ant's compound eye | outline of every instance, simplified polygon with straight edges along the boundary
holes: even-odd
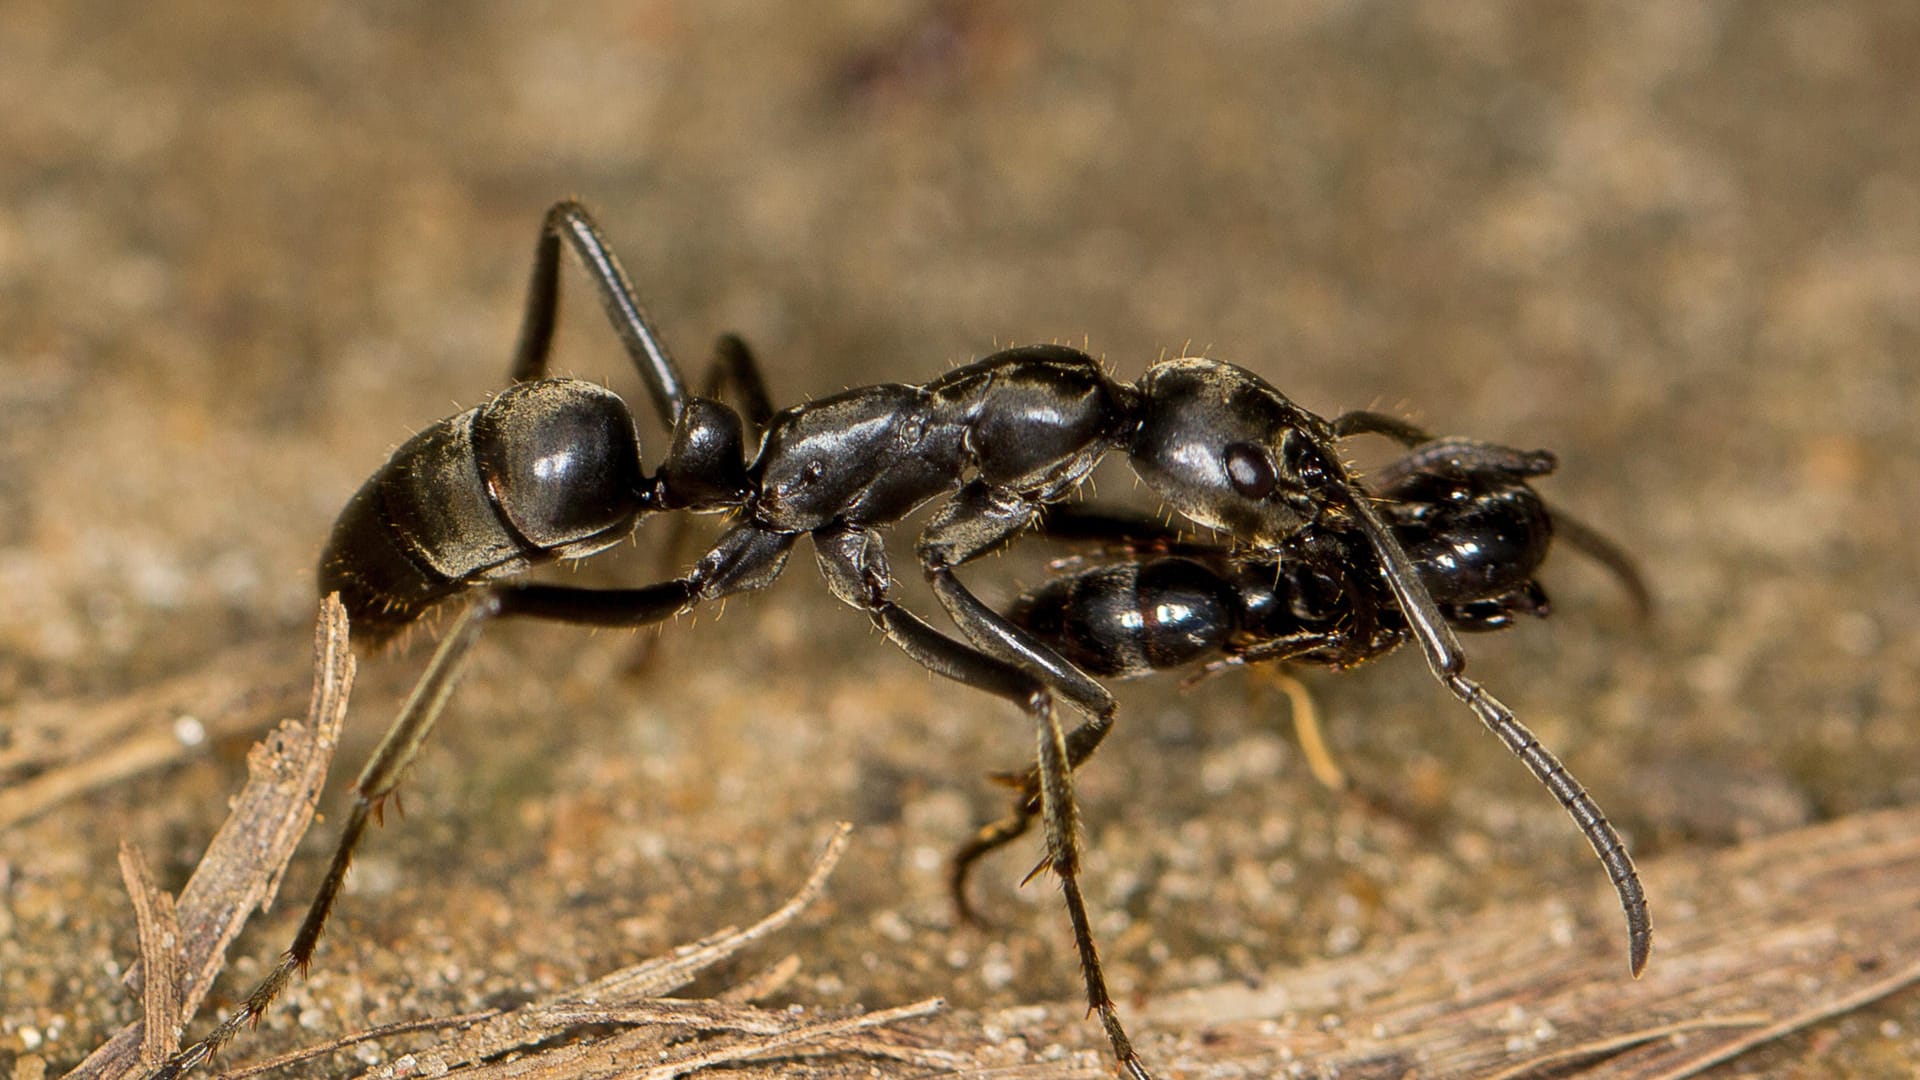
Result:
[[[1316,488],[1328,481],[1330,471],[1321,449],[1311,437],[1297,432],[1289,432],[1282,442],[1282,454],[1288,475],[1304,488]]]
[[[1264,448],[1252,443],[1241,442],[1228,445],[1223,452],[1223,462],[1229,480],[1237,494],[1247,498],[1259,500],[1267,498],[1275,488],[1277,479],[1274,463]]]

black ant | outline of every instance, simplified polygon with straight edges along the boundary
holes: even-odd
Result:
[[[1328,421],[1298,407],[1249,370],[1190,357],[1154,364],[1137,384],[1116,380],[1085,352],[1050,344],[1007,349],[921,385],[887,384],[858,388],[774,413],[752,356],[736,338],[723,338],[703,395],[692,394],[586,209],[571,201],[554,205],[542,223],[510,388],[478,407],[433,425],[400,447],[346,505],[321,556],[320,591],[339,593],[363,641],[385,642],[445,601],[463,605],[356,785],[358,795],[328,869],[290,949],[236,1013],[153,1074],[171,1079],[208,1060],[308,965],[367,823],[394,789],[439,717],[484,625],[497,618],[528,617],[589,626],[645,626],[775,580],[800,536],[809,536],[828,587],[928,670],[1010,700],[1032,717],[1038,745],[1034,784],[1049,865],[1062,887],[1092,1011],[1098,1012],[1119,1063],[1135,1080],[1149,1080],[1106,988],[1079,883],[1078,823],[1070,775],[1112,728],[1118,708],[1108,689],[1033,633],[991,609],[956,577],[956,568],[1008,544],[1077,489],[1104,455],[1121,451],[1142,480],[1191,523],[1230,534],[1242,548],[1278,554],[1293,535],[1336,529],[1359,540],[1358,564],[1377,574],[1438,678],[1513,747],[1571,811],[1606,864],[1628,913],[1633,971],[1644,966],[1650,939],[1642,892],[1623,845],[1596,805],[1498,702],[1463,674],[1465,660],[1447,619],[1369,492],[1341,461],[1338,438],[1378,427],[1372,413]],[[617,396],[593,383],[544,376],[555,321],[562,243],[577,253],[671,436],[659,471],[646,475],[631,413]],[[728,514],[731,524],[685,576],[638,588],[597,589],[510,580],[537,564],[584,557],[624,539],[643,516],[670,511]],[[880,529],[943,496],[914,551],[923,572],[964,639],[941,632],[897,604]],[[1054,712],[1056,694],[1089,717],[1069,734]],[[743,401],[747,418],[716,397],[726,387]]]
[[[1012,600],[1006,615],[1092,676],[1131,678],[1201,664],[1195,680],[1234,667],[1272,661],[1345,670],[1384,656],[1404,644],[1412,633],[1367,536],[1348,520],[1330,517],[1297,531],[1271,548],[1247,548],[1192,538],[1158,521],[1064,507],[1050,509],[1042,528],[1049,539],[1095,543],[1099,552],[1056,561],[1059,575]],[[1354,413],[1346,427],[1395,437],[1409,452],[1369,476],[1369,492],[1446,624],[1463,633],[1507,629],[1521,616],[1545,617],[1549,600],[1535,576],[1556,537],[1597,561],[1620,581],[1643,619],[1651,608],[1650,594],[1628,557],[1605,537],[1564,512],[1550,509],[1528,482],[1556,468],[1555,455],[1456,438],[1439,439],[1391,417]],[[983,829],[952,861],[950,885],[957,911],[975,922],[964,885],[975,861],[1026,832],[1036,809],[1036,780],[1028,774],[1011,815]],[[1570,808],[1585,801],[1577,785],[1517,724],[1496,727],[1510,746]],[[1317,736],[1310,717],[1295,716],[1317,776],[1336,787],[1338,774],[1331,762],[1312,762]],[[1618,885],[1632,868],[1595,842]],[[1635,974],[1644,960],[1645,926],[1635,925]]]

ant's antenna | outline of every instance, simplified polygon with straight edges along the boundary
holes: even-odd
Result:
[[[1648,962],[1651,946],[1651,924],[1641,883],[1623,841],[1593,799],[1565,767],[1504,704],[1464,674],[1465,657],[1457,639],[1417,574],[1409,557],[1368,502],[1366,492],[1351,482],[1346,504],[1379,559],[1385,580],[1436,678],[1478,715],[1483,722],[1533,773],[1572,816],[1605,867],[1619,897],[1628,923],[1630,972],[1638,978]]]

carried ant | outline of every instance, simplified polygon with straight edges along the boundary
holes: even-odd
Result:
[[[408,699],[356,781],[357,797],[325,875],[289,950],[235,1013],[151,1074],[169,1080],[203,1063],[266,1009],[291,978],[310,963],[359,841],[436,724],[485,625],[517,616],[588,626],[643,627],[775,580],[799,538],[808,536],[829,589],[928,670],[1011,701],[1033,720],[1038,752],[1017,818],[1042,820],[1047,866],[1061,883],[1091,1010],[1098,1013],[1119,1065],[1136,1080],[1150,1080],[1106,987],[1078,878],[1080,849],[1071,775],[1113,727],[1118,707],[1108,689],[1038,632],[980,602],[955,571],[1039,525],[1047,509],[1075,494],[1100,459],[1121,452],[1139,478],[1190,523],[1229,535],[1235,547],[1218,566],[1291,567],[1299,544],[1331,544],[1304,564],[1377,591],[1348,600],[1353,613],[1399,624],[1398,639],[1418,642],[1437,678],[1507,744],[1569,809],[1606,866],[1628,917],[1631,970],[1644,968],[1651,939],[1643,892],[1623,843],[1589,796],[1498,700],[1464,675],[1465,657],[1452,631],[1462,610],[1397,535],[1393,501],[1358,481],[1339,453],[1344,436],[1405,427],[1369,412],[1322,420],[1244,368],[1200,357],[1157,362],[1136,384],[1115,379],[1085,352],[1052,344],[1006,349],[922,385],[865,386],[776,412],[750,353],[737,338],[722,337],[702,394],[693,394],[586,209],[568,200],[549,209],[540,232],[510,387],[482,405],[432,425],[398,448],[345,506],[321,557],[320,592],[338,592],[362,641],[382,644],[445,602],[461,606]],[[563,244],[577,254],[671,437],[662,464],[648,476],[631,412],[619,396],[592,382],[545,376],[557,309]],[[601,589],[517,581],[530,567],[594,554],[629,536],[644,517],[673,511],[728,514],[729,527],[684,576],[637,588]],[[961,637],[942,632],[898,604],[880,529],[941,498],[914,550],[921,569]],[[1070,732],[1058,720],[1056,696],[1087,717]],[[725,389],[741,401],[746,416],[717,397]]]
[[[1349,521],[1332,517],[1303,528],[1271,548],[1249,548],[1195,539],[1155,519],[1050,507],[1040,530],[1050,539],[1093,544],[1096,551],[1055,561],[1056,576],[1013,599],[1005,615],[1085,672],[1100,677],[1133,678],[1199,665],[1190,683],[1231,668],[1269,662],[1343,671],[1386,656],[1413,634],[1373,556],[1369,539]],[[1408,451],[1367,478],[1379,511],[1446,623],[1459,632],[1491,632],[1511,627],[1522,616],[1545,617],[1550,604],[1535,576],[1556,538],[1593,559],[1617,578],[1642,619],[1651,611],[1650,593],[1626,554],[1595,530],[1543,501],[1528,482],[1557,468],[1556,456],[1458,438],[1439,438],[1389,416],[1353,413],[1346,428],[1388,435]],[[950,888],[957,911],[975,922],[965,881],[975,861],[1027,832],[1038,805],[1035,778],[1029,773],[1011,815],[984,828],[951,862]],[[1336,788],[1343,782],[1323,747],[1309,703],[1289,687],[1309,764],[1323,783]],[[1564,803],[1577,799],[1578,787],[1548,762],[1543,777]],[[1522,729],[1504,728],[1510,747],[1525,760],[1539,748],[1512,741]]]

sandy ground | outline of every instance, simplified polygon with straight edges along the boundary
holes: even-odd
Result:
[[[1547,572],[1556,618],[1469,644],[1477,672],[1567,759],[1645,856],[1714,850],[1802,824],[1920,799],[1920,549],[1912,540],[1920,398],[1920,10],[1908,4],[1384,5],[1326,2],[1166,5],[584,3],[561,6],[10,3],[0,24],[0,706],[113,697],[252,648],[279,651],[284,684],[306,679],[314,558],[337,507],[403,437],[502,385],[539,215],[559,196],[588,201],[688,367],[728,328],[756,343],[780,404],[870,381],[920,381],[1009,342],[1083,345],[1130,378],[1158,357],[1198,351],[1253,367],[1316,412],[1374,406],[1440,429],[1560,453],[1550,495],[1636,552],[1659,595],[1658,621],[1642,627],[1605,576],[1564,556]],[[805,558],[773,589],[644,639],[526,625],[494,633],[407,792],[407,818],[374,835],[313,976],[250,1045],[277,1050],[375,1018],[443,1012],[567,982],[759,913],[790,891],[835,819],[859,826],[830,898],[785,944],[806,956],[796,1001],[890,1003],[938,993],[967,1006],[1070,999],[1077,980],[1052,889],[1014,890],[1031,848],[989,862],[978,888],[998,932],[952,927],[942,881],[945,852],[1002,803],[983,775],[1019,762],[1031,739],[1014,710],[927,678],[828,597]],[[1091,887],[1116,984],[1128,996],[1280,971],[1304,959],[1366,949],[1504,901],[1550,894],[1617,933],[1597,868],[1562,813],[1406,655],[1353,675],[1310,677],[1337,752],[1368,798],[1334,796],[1307,776],[1277,696],[1240,680],[1128,686],[1121,730],[1083,780]],[[241,781],[244,739],[215,741],[177,766],[77,798],[0,834],[0,1068],[66,1067],[138,1009],[114,983],[133,935],[112,852],[127,837],[177,886]],[[1914,1056],[1920,999],[1909,993],[1743,1063],[1770,1075],[1848,1075],[1848,1061]],[[556,362],[641,401],[639,384],[591,305],[570,305]],[[425,651],[367,663],[346,758],[370,748]],[[232,994],[283,944],[328,841],[314,838],[273,915],[240,942]],[[663,527],[574,580],[639,582],[659,573]],[[971,578],[1000,599],[1045,573],[1033,551],[979,566]],[[1100,495],[1126,499],[1131,480],[1108,472]]]

